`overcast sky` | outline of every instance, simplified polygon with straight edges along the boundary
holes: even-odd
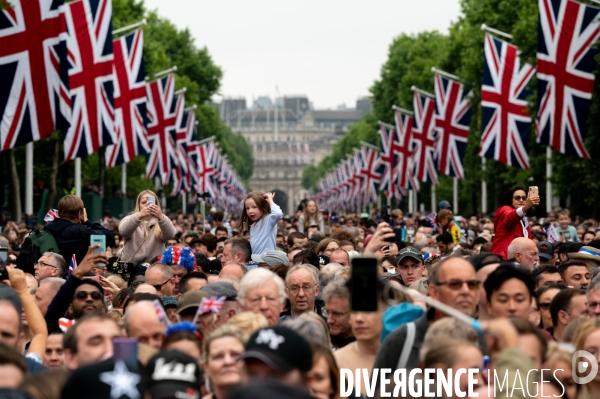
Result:
[[[368,89],[379,76],[381,66],[387,58],[388,48],[394,37],[402,33],[411,34],[426,30],[447,31],[451,23],[457,20],[460,12],[458,0],[307,0],[301,1],[273,0],[144,0],[148,9],[156,9],[160,15],[169,19],[179,28],[189,28],[199,47],[206,46],[214,61],[224,72],[220,95],[246,97],[250,106],[253,97],[264,95],[276,96],[276,84],[281,95],[305,94],[317,109],[334,108],[343,103],[353,108],[357,97],[370,94]]]

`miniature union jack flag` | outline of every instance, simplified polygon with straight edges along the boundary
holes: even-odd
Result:
[[[137,155],[147,155],[150,151],[147,135],[146,93],[145,72],[143,58],[143,31],[139,29],[113,41],[115,86],[114,98],[115,108],[115,133],[116,141],[115,145],[109,145],[106,149],[106,160],[107,168],[132,161]]]
[[[146,174],[148,178],[159,176],[164,185],[168,184],[172,177],[172,172],[177,166],[177,160],[175,146],[175,130],[184,107],[183,96],[177,98],[174,93],[175,79],[174,74],[171,73],[164,77],[147,84],[147,114],[149,118],[149,123],[147,127],[149,139],[151,147],[151,154],[147,157]]]
[[[65,136],[64,143],[65,161],[89,155],[97,151],[100,147],[115,143],[114,124],[114,64],[112,34],[112,4],[110,0],[78,0],[67,4],[66,17],[68,30],[67,45],[68,53],[70,92],[72,103],[72,123]]]
[[[548,144],[557,151],[585,158],[591,158],[584,144],[586,115],[591,100],[595,77],[593,73],[596,69],[595,56],[597,52],[592,46],[600,36],[599,17],[600,9],[570,0],[539,0],[538,51],[537,55],[538,99],[538,108],[536,124],[537,143]]]
[[[56,218],[59,217],[57,209],[50,209],[46,215],[44,217],[44,221],[48,223],[52,221]]]
[[[496,38],[489,34],[485,35],[485,58],[482,91],[482,138],[479,155],[512,166],[529,169],[529,162],[527,142],[531,117],[527,111],[527,98],[531,93],[525,88],[531,80],[535,72],[534,67],[528,64],[521,65],[519,60],[517,47]]]
[[[419,184],[414,175],[414,159],[412,155],[413,151],[412,147],[413,125],[413,117],[396,108],[395,111],[395,122],[398,141],[398,145],[397,150],[398,160],[395,171],[397,176],[398,186],[402,189],[413,189],[417,191],[419,190]]]
[[[464,175],[463,162],[469,130],[471,114],[470,104],[471,92],[465,93],[463,85],[436,73],[435,82],[436,114],[435,118],[436,136],[437,143],[436,154],[438,169],[441,173],[462,179]]]
[[[413,99],[413,108],[414,112],[412,136],[413,148],[413,157],[415,168],[415,177],[421,181],[438,185],[438,179],[435,154],[436,143],[435,120],[434,122],[435,110],[435,100],[415,91]]]
[[[69,266],[68,271],[68,275],[72,274],[77,268],[78,266],[75,254],[72,254],[72,257]]]
[[[0,151],[7,150],[19,145],[42,139],[56,130],[66,131],[69,126],[71,110],[71,101],[67,74],[66,49],[66,27],[63,0],[0,0],[4,6],[0,11],[0,88]]]
[[[216,313],[220,312],[221,308],[222,308],[226,300],[226,296],[212,296],[208,297],[202,298],[200,305],[200,314],[211,312]]]
[[[155,299],[153,302],[154,309],[160,323],[164,323],[164,322],[169,320],[163,307],[159,299]]]

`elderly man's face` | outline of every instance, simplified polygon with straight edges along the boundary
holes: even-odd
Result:
[[[240,305],[242,311],[249,311],[258,314],[263,314],[267,319],[269,325],[278,325],[280,314],[283,309],[283,304],[282,304],[277,283],[272,278],[259,286],[248,290],[246,292],[243,299],[243,306],[240,301]]]
[[[314,309],[315,297],[318,295],[320,287],[316,284],[312,274],[307,269],[299,269],[288,276],[288,283],[287,292],[291,307],[292,312],[297,315]]]
[[[444,262],[439,272],[438,279],[438,284],[434,285],[430,284],[428,288],[428,292],[430,296],[466,314],[471,316],[475,315],[475,311],[479,300],[479,289],[481,282],[476,278],[476,273],[472,265],[467,261],[461,258],[452,258]]]

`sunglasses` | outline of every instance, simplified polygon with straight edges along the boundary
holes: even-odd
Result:
[[[153,285],[154,288],[158,291],[160,291],[163,286],[168,283],[171,279],[170,277],[168,280],[161,284],[157,285]]]
[[[102,296],[103,297],[101,293],[97,291],[89,292],[84,291],[80,291],[75,294],[75,299],[82,301],[83,301],[87,300],[88,296],[91,296],[92,300],[97,301],[98,301],[102,300]]]
[[[525,196],[514,196],[513,199],[517,201],[524,201],[528,198]]]
[[[459,280],[448,280],[450,281],[436,283],[437,286],[447,285],[450,290],[457,291],[459,290],[466,284],[469,289],[469,290],[474,291],[479,289],[481,284],[481,281],[477,280],[465,280],[467,281]]]

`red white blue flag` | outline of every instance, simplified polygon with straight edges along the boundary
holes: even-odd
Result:
[[[150,151],[146,127],[148,123],[146,111],[146,101],[147,97],[143,56],[143,31],[139,29],[113,41],[115,86],[114,96],[115,112],[115,123],[114,121],[116,143],[106,147],[106,160],[107,168],[132,161],[137,155],[147,155]]]
[[[199,150],[198,177],[198,192],[202,194],[214,192],[212,185],[212,179],[215,172],[215,156],[216,150],[214,142],[211,140],[200,145]]]
[[[593,91],[596,66],[595,58],[597,50],[592,47],[600,35],[599,22],[600,9],[570,0],[539,0],[538,50],[537,54],[538,106],[536,125],[537,143],[548,144],[557,151],[585,158],[591,157],[584,145],[586,117]]]
[[[57,209],[50,209],[46,215],[44,217],[44,221],[48,223],[52,221],[56,218],[59,217]]]
[[[149,83],[147,86],[147,114],[149,119],[149,123],[147,127],[149,140],[151,148],[151,154],[147,156],[146,173],[147,177],[151,178],[156,176],[160,177],[162,184],[166,186],[171,180],[172,171],[176,169],[177,163],[175,144],[175,131],[184,107],[183,101],[183,97],[176,97],[174,93],[175,79],[174,74],[169,74],[164,77]]]
[[[373,148],[363,145],[361,149],[361,156],[363,160],[361,171],[364,183],[363,186],[363,193],[362,197],[365,204],[374,203],[377,201],[377,194],[379,187],[379,182],[381,178],[380,174],[378,172],[378,153]]]
[[[381,147],[379,161],[379,172],[381,176],[380,183],[380,189],[386,197],[390,198],[394,196],[399,199],[402,198],[400,194],[394,179],[393,178],[393,172],[395,168],[397,157],[394,151],[395,145],[397,145],[396,134],[395,130],[390,128],[383,124],[380,124],[379,132],[381,141]]]
[[[482,137],[479,155],[486,158],[495,160],[501,163],[523,169],[529,169],[528,142],[528,136],[531,118],[527,111],[527,97],[531,94],[526,88],[535,73],[533,66],[526,64],[521,65],[517,47],[486,33],[485,40],[485,56],[482,91]]]
[[[210,297],[202,298],[199,308],[200,315],[209,312],[215,313],[219,313],[226,300],[226,296],[212,296]]]
[[[68,4],[66,10],[68,32],[67,43],[70,90],[72,105],[72,120],[71,125],[65,136],[64,143],[65,161],[89,155],[97,151],[99,147],[115,143],[114,122],[114,64],[112,34],[112,0],[77,0]]]
[[[11,0],[2,2],[4,6],[0,14],[0,151],[7,150],[19,145],[42,139],[56,130],[66,131],[69,127],[71,107],[66,57],[66,27],[63,0]]]
[[[419,184],[414,174],[414,163],[412,143],[413,129],[413,117],[396,108],[395,111],[395,122],[398,141],[397,154],[398,158],[395,170],[396,177],[398,185],[401,189],[408,189],[419,190]]]
[[[421,181],[438,185],[438,176],[436,166],[436,156],[435,151],[436,147],[435,114],[435,103],[434,99],[414,91],[413,104],[413,109],[414,113],[412,135],[413,149],[413,160],[415,167],[415,177]]]
[[[76,270],[78,266],[75,254],[72,254],[72,257],[70,263],[69,262],[68,275],[69,275]]]
[[[463,160],[466,148],[471,116],[470,102],[471,98],[471,92],[465,92],[462,84],[436,73],[435,83],[436,114],[435,118],[436,138],[437,143],[436,150],[436,157],[439,172],[460,179],[464,178]]]

